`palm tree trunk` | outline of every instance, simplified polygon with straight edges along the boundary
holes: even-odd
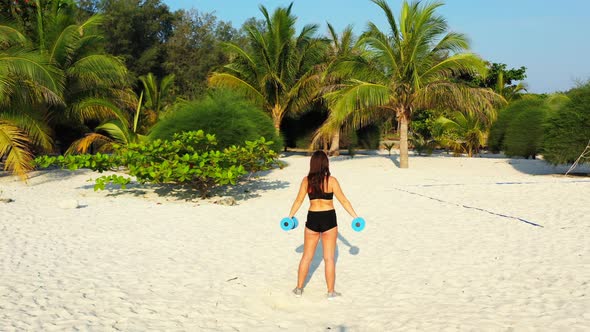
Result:
[[[403,108],[399,117],[400,121],[400,168],[409,168],[408,151],[408,131],[409,117]]]
[[[277,135],[280,136],[280,128],[282,117],[282,112],[280,108],[280,105],[275,105],[271,112],[272,116],[273,122],[275,129]]]
[[[276,134],[280,136],[280,122],[281,122],[279,118],[273,118],[273,122],[276,133]]]
[[[339,130],[335,132],[332,138],[331,146],[330,149],[329,154],[333,156],[339,156],[339,144],[340,136],[340,132]]]

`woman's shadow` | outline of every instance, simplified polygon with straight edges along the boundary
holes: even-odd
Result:
[[[322,243],[321,236],[313,258],[307,275],[304,283],[304,287],[306,286],[317,269],[323,260],[323,247]],[[360,251],[359,247],[354,246],[338,232],[338,238],[342,244],[346,245],[349,249],[349,253],[352,255],[358,255]],[[338,260],[339,254],[339,245],[337,243],[334,258],[336,265]],[[294,250],[298,253],[303,253],[304,247],[303,244],[298,247]]]

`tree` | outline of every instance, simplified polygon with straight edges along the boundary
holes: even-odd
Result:
[[[173,74],[165,76],[163,79],[158,82],[157,78],[150,72],[148,75],[139,77],[143,87],[143,92],[145,95],[145,102],[144,107],[146,108],[147,118],[142,120],[142,132],[147,132],[158,120],[162,115],[170,107],[173,102],[173,98],[172,91],[174,86],[175,78]]]
[[[332,69],[339,63],[361,53],[356,44],[356,40],[351,26],[347,26],[340,35],[335,30],[332,25],[328,23],[329,36],[330,44],[327,53],[327,58],[322,67],[323,74],[322,77],[322,90],[327,93],[334,90],[334,88],[341,84],[347,77]],[[340,133],[343,123],[332,121],[326,121],[324,125],[318,129],[314,135],[313,143],[314,145],[320,138],[331,139],[329,154],[339,156],[339,149]],[[329,113],[332,113],[332,109],[329,107]]]
[[[489,89],[475,88],[454,79],[460,72],[484,75],[486,70],[483,60],[472,53],[468,53],[469,44],[465,35],[448,31],[448,26],[444,18],[436,14],[436,10],[443,4],[439,2],[425,3],[404,1],[399,20],[395,19],[392,11],[385,0],[371,0],[383,10],[389,24],[389,34],[382,32],[374,23],[370,23],[360,42],[366,46],[368,51],[366,56],[359,56],[349,61],[343,61],[337,69],[343,73],[350,73],[355,78],[347,81],[341,88],[327,96],[336,111],[331,121],[343,121],[348,118],[353,118],[352,123],[359,126],[383,117],[384,113],[395,114],[400,124],[400,168],[408,168],[408,128],[412,113],[416,110],[439,108],[446,108],[474,113],[493,108],[494,103],[502,102],[503,98]]]
[[[230,59],[222,48],[220,43],[233,41],[238,36],[238,32],[227,22],[219,21],[215,15],[208,13],[200,13],[195,10],[187,11],[180,10],[176,14],[173,33],[166,43],[166,59],[164,66],[167,72],[175,75],[178,94],[187,99],[194,99],[204,93],[207,88],[207,79],[211,72],[227,63]]]
[[[139,98],[133,122],[133,126],[130,130],[126,123],[118,119],[110,119],[105,121],[95,128],[93,132],[89,133],[72,143],[65,154],[79,153],[86,154],[92,147],[96,148],[98,152],[109,152],[114,150],[115,146],[128,146],[134,143],[136,144],[147,140],[147,137],[138,133],[138,125],[142,107],[143,91]]]
[[[435,136],[440,143],[450,148],[456,153],[461,153],[465,152],[470,157],[479,152],[480,147],[484,145],[486,141],[486,130],[479,117],[473,114],[466,114],[459,112],[453,112],[449,117],[441,116],[436,120],[434,127]]]
[[[166,59],[166,50],[164,45],[173,33],[173,28],[174,17],[167,5],[163,4],[161,0],[102,0],[100,7],[100,12],[105,18],[103,29],[107,41],[106,47],[107,53],[122,57],[134,80],[138,77],[152,72],[158,77],[163,77],[167,73],[163,66]]]
[[[13,162],[6,165],[21,174],[30,169],[31,153],[41,151],[46,152],[53,149],[54,139],[67,144],[65,137],[73,131],[89,129],[82,127],[89,122],[116,119],[127,124],[127,117],[123,109],[134,100],[127,89],[127,71],[122,62],[117,58],[104,54],[98,29],[101,22],[101,16],[93,16],[82,22],[76,22],[76,6],[73,1],[63,0],[44,2],[37,0],[32,5],[35,14],[30,16],[31,20],[23,23],[16,21],[15,26],[0,24],[0,44],[5,47],[7,67],[2,67],[8,80],[5,88],[17,87],[20,93],[12,94],[7,90],[2,98],[10,98],[2,112],[3,126],[19,139],[10,149],[3,149],[4,153],[24,151],[17,165]],[[20,132],[15,131],[15,127],[20,128]]]
[[[458,78],[470,84],[484,88],[488,88],[492,89],[502,96],[508,101],[519,99],[527,89],[527,85],[521,81],[527,78],[526,71],[526,67],[515,68],[507,69],[507,65],[502,63],[495,63],[485,62],[488,69],[487,75],[483,76],[479,75],[473,75],[469,73],[461,73]]]
[[[62,102],[63,74],[51,64],[46,55],[31,50],[30,40],[14,27],[7,25],[0,25],[0,160],[5,159],[4,169],[15,173],[24,178],[27,171],[31,170],[31,163],[34,150],[47,151],[51,149],[53,141],[50,135],[51,131],[47,125],[43,113],[34,105],[46,105],[59,106]]]
[[[66,136],[77,126],[81,130],[88,130],[85,126],[97,121],[101,122],[108,119],[117,119],[127,125],[128,115],[125,109],[132,109],[136,103],[136,98],[129,89],[128,72],[121,59],[105,53],[103,47],[103,38],[100,31],[104,17],[100,15],[95,15],[81,22],[76,21],[76,5],[71,1],[60,0],[37,6],[38,18],[34,25],[34,32],[29,38],[38,43],[40,51],[48,55],[50,63],[64,73],[65,81],[62,92],[64,103],[61,107],[46,108],[43,112],[47,114],[51,126],[55,129],[58,139],[64,146],[68,146],[70,138]]]
[[[276,132],[280,133],[280,124],[287,113],[295,114],[305,109],[311,101],[318,97],[319,89],[319,76],[316,66],[321,62],[327,42],[315,36],[318,29],[317,25],[305,25],[297,36],[295,29],[296,17],[291,13],[292,4],[285,8],[279,8],[271,15],[263,5],[259,7],[265,19],[265,29],[261,30],[255,25],[249,25],[245,27],[248,34],[248,47],[243,48],[235,43],[223,43],[232,57],[231,62],[220,70],[213,73],[209,80],[210,84],[215,87],[229,87],[237,90],[261,105],[263,109],[271,115]]]
[[[549,117],[544,126],[543,145],[543,158],[552,164],[579,163],[590,163],[587,152],[588,141],[590,138],[590,82],[586,84],[575,88],[568,92],[569,99],[565,99],[562,95],[560,105]],[[580,154],[584,152],[584,157],[580,158]]]

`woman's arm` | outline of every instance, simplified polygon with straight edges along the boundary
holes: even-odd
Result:
[[[291,218],[294,216],[302,204],[304,200],[308,190],[308,184],[307,177],[304,177],[304,178],[301,183],[300,187],[299,192],[292,206],[289,216]]]
[[[358,216],[354,210],[351,204],[342,191],[342,190],[336,178],[332,177],[329,178],[332,180],[332,185],[333,191],[336,197],[341,204],[344,208],[353,218],[357,218]]]

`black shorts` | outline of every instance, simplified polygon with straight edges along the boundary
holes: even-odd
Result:
[[[328,210],[326,211],[308,211],[306,226],[309,229],[315,232],[325,232],[337,226],[337,220],[335,210]]]

